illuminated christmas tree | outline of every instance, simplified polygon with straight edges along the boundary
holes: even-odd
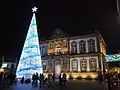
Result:
[[[43,73],[42,65],[41,60],[40,48],[39,43],[37,29],[36,20],[35,13],[37,10],[37,8],[35,7],[31,10],[33,10],[33,15],[29,28],[25,42],[23,48],[21,56],[19,62],[16,73],[18,79],[19,78],[20,78],[24,76],[26,78],[31,78],[32,75],[37,72],[38,73]]]

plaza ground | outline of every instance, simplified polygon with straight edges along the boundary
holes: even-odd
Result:
[[[36,87],[37,88],[31,86],[33,85],[30,84],[17,84],[15,87],[15,85],[10,87],[8,90],[109,90],[107,88],[107,84],[106,83],[102,84],[98,83],[100,82],[94,81],[89,81],[83,80],[81,81],[68,81],[66,85],[67,86],[62,86],[60,89],[60,87],[58,83],[59,82],[54,82],[56,83],[52,84],[53,86],[48,88],[46,85],[43,89],[43,86],[42,88]],[[118,89],[113,89],[116,90],[120,90]]]

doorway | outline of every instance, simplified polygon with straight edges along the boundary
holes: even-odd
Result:
[[[57,64],[56,66],[55,64],[55,75],[57,79],[61,73],[61,65]]]

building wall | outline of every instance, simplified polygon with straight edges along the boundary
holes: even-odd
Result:
[[[92,34],[88,36],[78,37],[60,38],[46,41],[45,45],[46,44],[48,44],[48,56],[44,56],[42,59],[43,62],[45,62],[47,63],[43,65],[47,65],[47,66],[44,71],[44,72],[53,73],[55,72],[56,65],[58,65],[59,64],[61,68],[61,74],[62,72],[66,72],[70,75],[67,76],[73,75],[76,79],[77,76],[81,76],[81,77],[85,78],[90,76],[92,78],[96,78],[98,75],[98,71],[104,71],[105,67],[104,61],[105,59],[104,55],[106,54],[106,49],[105,44],[101,38],[99,38],[99,35],[92,35]],[[66,45],[64,48],[64,44]],[[60,48],[57,48],[58,47]],[[84,68],[86,69],[83,69]]]
[[[63,38],[65,39],[60,39],[50,40],[48,43],[48,55],[55,54],[55,55],[62,54],[66,54],[68,51],[68,42],[67,38]]]
[[[12,62],[3,62],[2,66],[5,64],[7,64],[7,67],[4,68],[15,68],[16,69],[17,68],[17,64]]]
[[[93,56],[89,57],[80,57],[70,58],[70,71],[73,71],[74,72],[72,67],[74,66],[72,64],[74,63],[71,61],[77,61],[77,67],[76,68],[78,72],[82,72],[81,68],[82,68],[81,64],[82,64],[81,60],[86,60],[86,67],[87,67],[85,72],[87,72],[91,71],[90,68],[90,60],[95,60],[96,62],[92,65],[95,65],[95,70],[93,71],[98,71],[99,67],[98,56]],[[84,68],[84,67],[83,66],[83,68]]]
[[[40,44],[40,46],[41,56],[47,55],[48,53],[48,44]]]
[[[85,53],[86,53],[90,52],[88,46],[89,45],[88,42],[90,40],[94,40],[95,48],[95,52],[99,51],[98,50],[97,45],[97,41],[96,37],[88,37],[84,38],[80,38],[70,39],[69,48],[70,46],[70,51],[72,54],[72,42],[76,42],[77,48],[77,53],[80,53],[80,41],[84,41],[85,43]]]

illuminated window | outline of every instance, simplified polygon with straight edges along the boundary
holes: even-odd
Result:
[[[81,71],[84,71],[82,72],[87,71],[87,60],[85,59],[81,59],[83,60],[80,60]]]
[[[65,39],[63,42],[63,48],[66,48],[67,46],[67,41]]]
[[[68,70],[67,69],[68,60],[65,60],[64,58],[63,62],[63,66],[64,70]]]
[[[73,41],[71,44],[71,52],[73,53],[77,53],[77,42]]]
[[[76,60],[72,60],[72,71],[78,71],[78,61]]]
[[[95,52],[95,40],[91,39],[88,41],[88,46],[89,52]]]
[[[97,64],[96,59],[92,58],[89,60],[90,66],[90,71],[96,71],[97,67]]]
[[[86,46],[85,41],[81,40],[79,43],[80,47],[80,53],[85,53],[86,51]]]
[[[49,49],[53,49],[54,47],[53,43],[51,41],[49,44]]]
[[[47,64],[44,60],[42,64],[43,64],[43,70],[47,70]]]

